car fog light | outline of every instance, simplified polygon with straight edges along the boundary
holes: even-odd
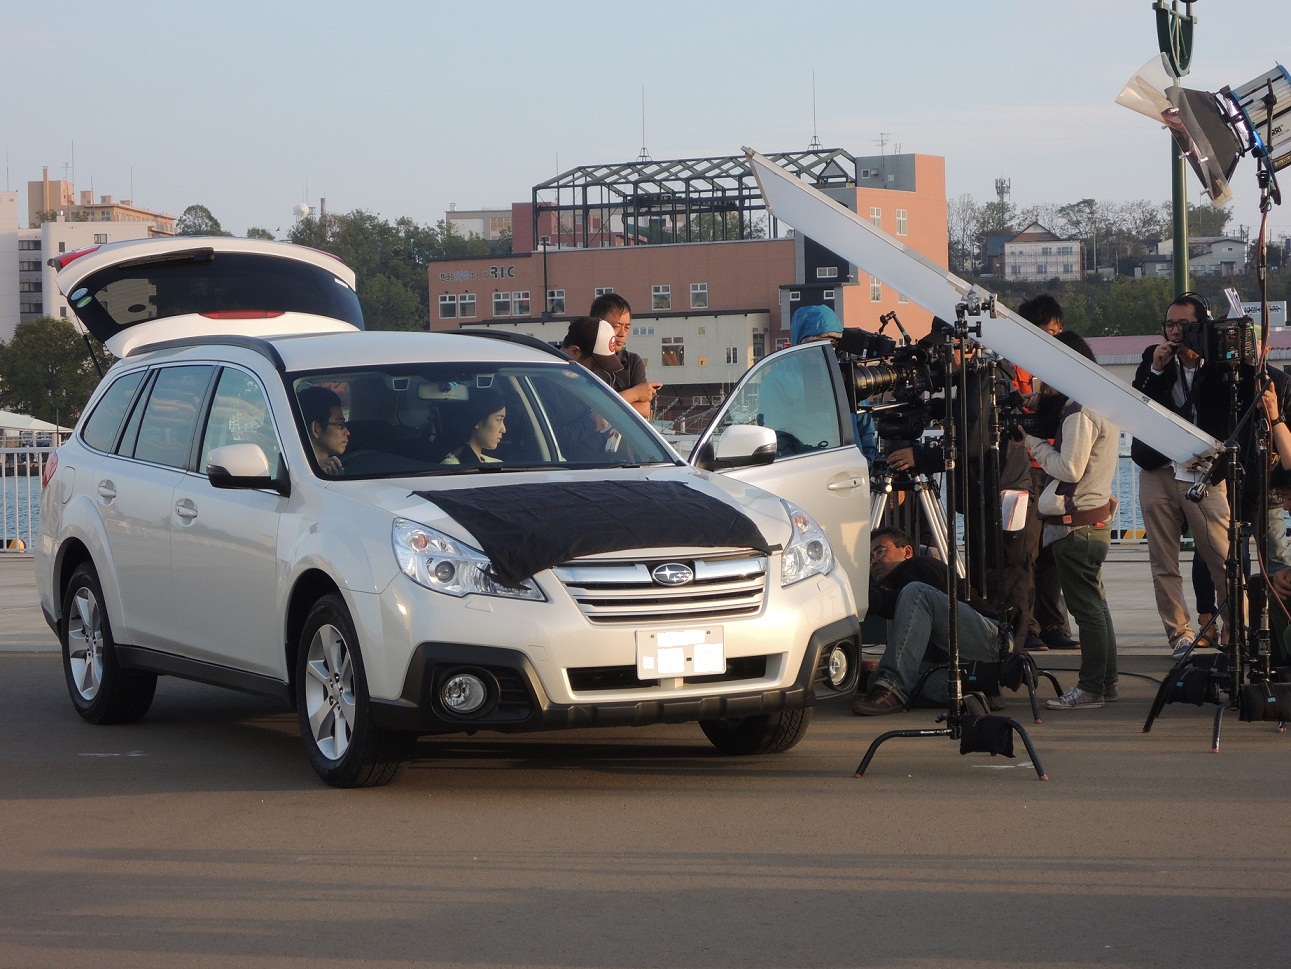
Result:
[[[484,704],[489,694],[484,683],[478,676],[468,673],[460,673],[452,676],[445,681],[440,690],[440,699],[446,709],[459,714],[468,714],[479,710]]]
[[[828,659],[828,673],[830,684],[834,689],[840,689],[847,680],[851,669],[850,659],[846,650],[842,645],[836,645],[831,649]]]

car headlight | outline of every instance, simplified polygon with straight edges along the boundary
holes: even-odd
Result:
[[[827,574],[832,570],[834,563],[832,548],[822,528],[802,509],[790,502],[782,500],[789,515],[792,528],[792,537],[781,554],[781,586],[788,586],[813,576]]]
[[[518,586],[507,586],[490,575],[490,560],[481,552],[429,527],[407,520],[395,519],[392,531],[392,545],[400,569],[418,584],[434,591],[457,597],[473,594],[543,601],[545,597],[533,580],[526,580]]]

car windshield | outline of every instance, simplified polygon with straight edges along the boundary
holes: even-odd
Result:
[[[215,252],[211,247],[199,247],[115,264],[88,276],[69,298],[81,320],[106,342],[114,334],[135,324],[189,314],[217,317],[274,316],[286,312],[305,313],[339,320],[363,328],[362,312],[356,294],[341,278],[313,264],[274,255],[242,252]]]
[[[416,363],[292,374],[287,377],[298,404],[300,433],[319,473],[347,478],[435,475],[560,468],[598,468],[679,463],[679,459],[643,424],[629,406],[600,379],[572,361],[568,364]]]

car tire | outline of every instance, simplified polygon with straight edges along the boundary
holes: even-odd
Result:
[[[300,638],[296,668],[296,694],[298,718],[305,751],[315,771],[328,784],[339,788],[374,787],[389,783],[410,761],[416,736],[380,729],[373,722],[358,637],[347,607],[338,594],[328,594],[318,600],[308,614]]]
[[[155,694],[157,678],[155,674],[125,670],[120,666],[99,580],[93,566],[82,563],[73,573],[64,594],[59,634],[65,678],[73,705],[81,717],[88,722],[102,725],[138,722],[147,712]]]
[[[728,755],[752,755],[784,752],[796,745],[806,734],[814,708],[805,707],[777,713],[735,718],[700,721],[700,726],[707,738],[720,753]]]

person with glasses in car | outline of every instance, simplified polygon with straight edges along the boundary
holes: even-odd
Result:
[[[340,474],[342,470],[342,457],[349,443],[350,433],[345,417],[341,398],[332,389],[322,386],[311,386],[301,391],[298,397],[316,462],[323,473],[330,475]]]

